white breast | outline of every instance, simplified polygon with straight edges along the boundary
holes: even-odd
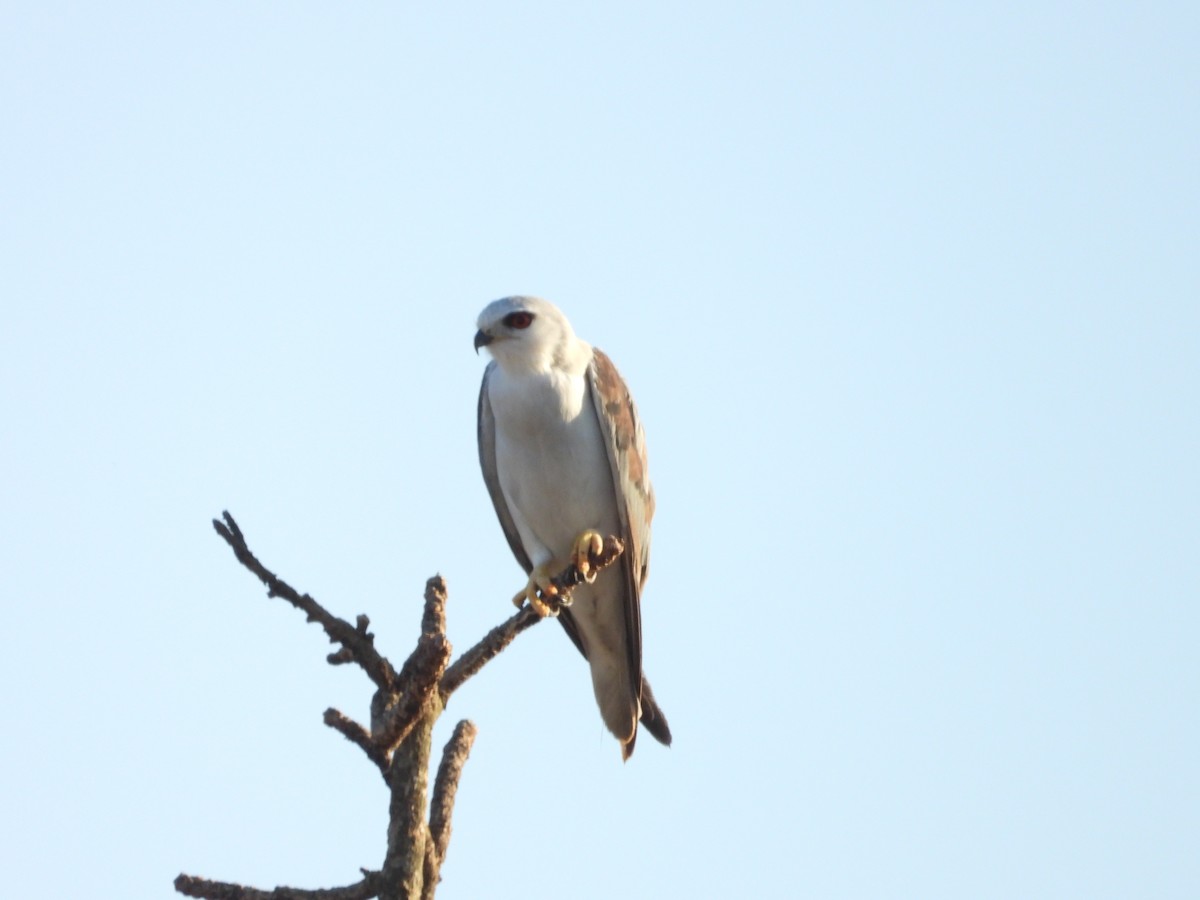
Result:
[[[583,531],[592,528],[603,534],[618,534],[619,526],[610,465],[584,375],[572,377],[559,372],[507,374],[498,367],[489,378],[488,391],[496,423],[496,459],[499,482],[528,555],[535,566],[567,559],[575,538]]]

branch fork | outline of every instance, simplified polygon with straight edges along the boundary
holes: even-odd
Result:
[[[181,874],[175,880],[175,889],[186,896],[216,900],[391,900],[433,900],[450,839],[452,813],[458,785],[477,732],[470,720],[459,721],[442,752],[426,817],[426,795],[433,725],[453,693],[517,637],[543,618],[527,604],[450,664],[452,648],[446,634],[447,585],[440,575],[427,580],[420,639],[398,671],[376,648],[367,615],[358,615],[353,625],[327,611],[309,595],[300,593],[268,569],[250,552],[240,527],[227,511],[220,520],[212,520],[216,531],[232,549],[238,561],[267,587],[268,597],[281,598],[306,614],[307,621],[319,624],[338,648],[326,658],[331,665],[357,664],[375,685],[369,729],[332,707],[324,711],[324,723],[358,747],[381,774],[390,791],[388,845],[382,869],[362,871],[363,879],[349,886],[326,889],[302,889],[285,887],[263,890]],[[619,538],[610,537],[588,557],[589,569],[597,571],[616,561],[625,548]],[[572,588],[588,579],[573,564],[553,579],[559,605],[568,605]]]

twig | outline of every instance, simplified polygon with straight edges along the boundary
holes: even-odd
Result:
[[[336,730],[353,743],[360,747],[368,757],[380,770],[386,777],[388,762],[386,753],[380,749],[372,739],[370,732],[357,722],[347,717],[339,711],[333,708],[328,708],[324,714],[324,724]]]
[[[307,594],[301,594],[262,565],[249,549],[242,533],[233,517],[226,510],[223,514],[224,522],[214,519],[213,525],[218,534],[229,544],[238,560],[268,587],[268,597],[280,597],[307,614],[307,621],[320,623],[332,642],[343,644],[342,649],[330,655],[329,661],[334,664],[348,661],[347,655],[359,664],[378,687],[391,690],[395,682],[396,674],[390,663],[374,649],[372,634],[367,629],[370,621],[364,616],[358,616],[356,627],[330,613]]]

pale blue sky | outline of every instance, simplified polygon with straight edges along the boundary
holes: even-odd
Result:
[[[325,666],[322,633],[256,586],[210,529],[209,519],[230,508],[265,562],[339,614],[370,613],[382,649],[399,661],[415,641],[424,579],[438,570],[450,581],[450,637],[461,650],[505,616],[520,580],[477,472],[473,412],[483,362],[470,349],[476,314],[488,300],[514,292],[545,295],[623,369],[645,419],[659,504],[644,621],[646,668],[677,736],[669,752],[646,738],[626,766],[593,706],[586,668],[557,626],[535,628],[454,699],[436,738],[465,716],[481,729],[461,787],[441,897],[1191,898],[1200,895],[1200,477],[1200,164],[1200,14],[1194,4],[262,4],[9,4],[0,15],[0,423],[0,567],[5,625],[0,865],[11,895],[165,898],[178,871],[263,885],[342,885],[383,857],[386,798],[373,769],[320,719],[329,704],[363,718],[370,688],[359,672]]]

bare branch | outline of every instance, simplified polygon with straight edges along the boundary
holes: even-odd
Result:
[[[438,687],[452,650],[445,634],[446,584],[439,575],[427,581],[421,635],[418,645],[401,670],[404,692],[395,703],[396,712],[393,721],[405,723],[405,730],[394,745],[387,743],[391,734],[387,711],[383,713],[384,726],[375,732],[376,745],[395,747],[387,777],[391,788],[387,852],[383,868],[387,882],[404,898],[431,896],[436,886],[424,883],[425,859],[430,840],[428,827],[425,821],[426,796],[433,724],[444,709]]]
[[[525,606],[500,625],[490,630],[479,642],[464,653],[447,669],[441,683],[440,689],[444,702],[467,680],[481,670],[483,666],[501,652],[522,632],[542,621],[542,617],[530,606]]]
[[[451,646],[446,633],[446,583],[439,575],[427,581],[420,639],[399,672],[376,650],[366,615],[358,615],[354,625],[328,612],[308,594],[301,594],[269,570],[252,554],[235,519],[227,512],[212,524],[242,564],[267,586],[269,596],[283,598],[306,614],[308,621],[318,622],[338,649],[326,658],[332,664],[357,663],[377,686],[371,705],[371,730],[332,708],[326,710],[323,721],[361,749],[383,775],[390,791],[387,854],[381,871],[363,871],[363,880],[342,888],[308,890],[288,887],[264,890],[180,874],[174,884],[179,893],[208,900],[368,900],[375,897],[433,900],[451,835],[451,817],[458,784],[477,732],[470,721],[460,721],[442,754],[426,823],[426,797],[433,725],[451,694],[525,630],[541,620],[539,612],[528,605],[492,631],[450,666]],[[625,549],[620,539],[608,537],[597,551],[589,553],[586,578],[574,564],[553,580],[554,590],[539,603],[553,615],[569,604],[572,588],[617,559]]]
[[[446,616],[447,586],[444,579],[440,574],[427,580],[425,596],[425,604],[422,622],[422,635],[446,634]]]
[[[391,697],[373,724],[375,744],[385,753],[390,751],[405,739],[418,722],[436,689],[449,661],[451,646],[443,635],[429,637],[428,643],[423,637],[418,649],[401,670],[400,683],[404,684],[403,692]]]
[[[382,774],[386,777],[388,763],[386,753],[380,749],[372,739],[370,732],[357,722],[347,717],[339,711],[333,708],[328,708],[324,714],[324,724],[338,731],[349,740],[361,748],[368,757],[380,770]]]
[[[501,652],[521,633],[541,621],[542,617],[530,606],[526,605],[502,624],[494,628],[480,641],[461,655],[446,671],[440,686],[443,703],[467,680],[481,670],[483,666]],[[586,580],[575,566],[571,565],[552,581],[558,591],[558,597],[542,598],[552,609],[569,605],[571,592],[574,587]],[[604,542],[600,553],[590,554],[589,561],[594,572],[598,572],[617,560],[624,551],[624,542],[610,535]]]
[[[269,597],[281,597],[305,613],[308,621],[320,623],[332,642],[343,644],[342,649],[331,655],[329,661],[336,664],[354,659],[378,687],[390,690],[395,682],[395,673],[390,663],[374,649],[373,636],[367,629],[369,622],[365,616],[359,616],[356,627],[330,613],[307,594],[301,594],[266,568],[250,551],[239,527],[227,510],[223,514],[224,522],[213,519],[214,528],[233,550],[238,560],[267,586]]]
[[[457,725],[443,752],[443,756],[434,783],[429,820],[429,835],[426,846],[423,900],[432,900],[437,885],[440,881],[440,870],[445,860],[451,833],[451,818],[459,781],[477,733],[477,727],[468,720],[462,720]]]
[[[446,584],[439,575],[427,581],[421,636],[415,649],[403,665],[397,679],[397,686],[403,686],[402,694],[389,696],[373,716],[372,729],[376,746],[386,754],[402,742],[421,717],[445,672],[452,648],[445,634]]]
[[[353,885],[339,888],[306,890],[288,887],[277,887],[272,890],[261,890],[230,883],[219,882],[182,874],[175,879],[174,886],[177,891],[186,896],[211,900],[367,900],[379,896],[383,884],[381,873],[363,870],[364,878]]]

